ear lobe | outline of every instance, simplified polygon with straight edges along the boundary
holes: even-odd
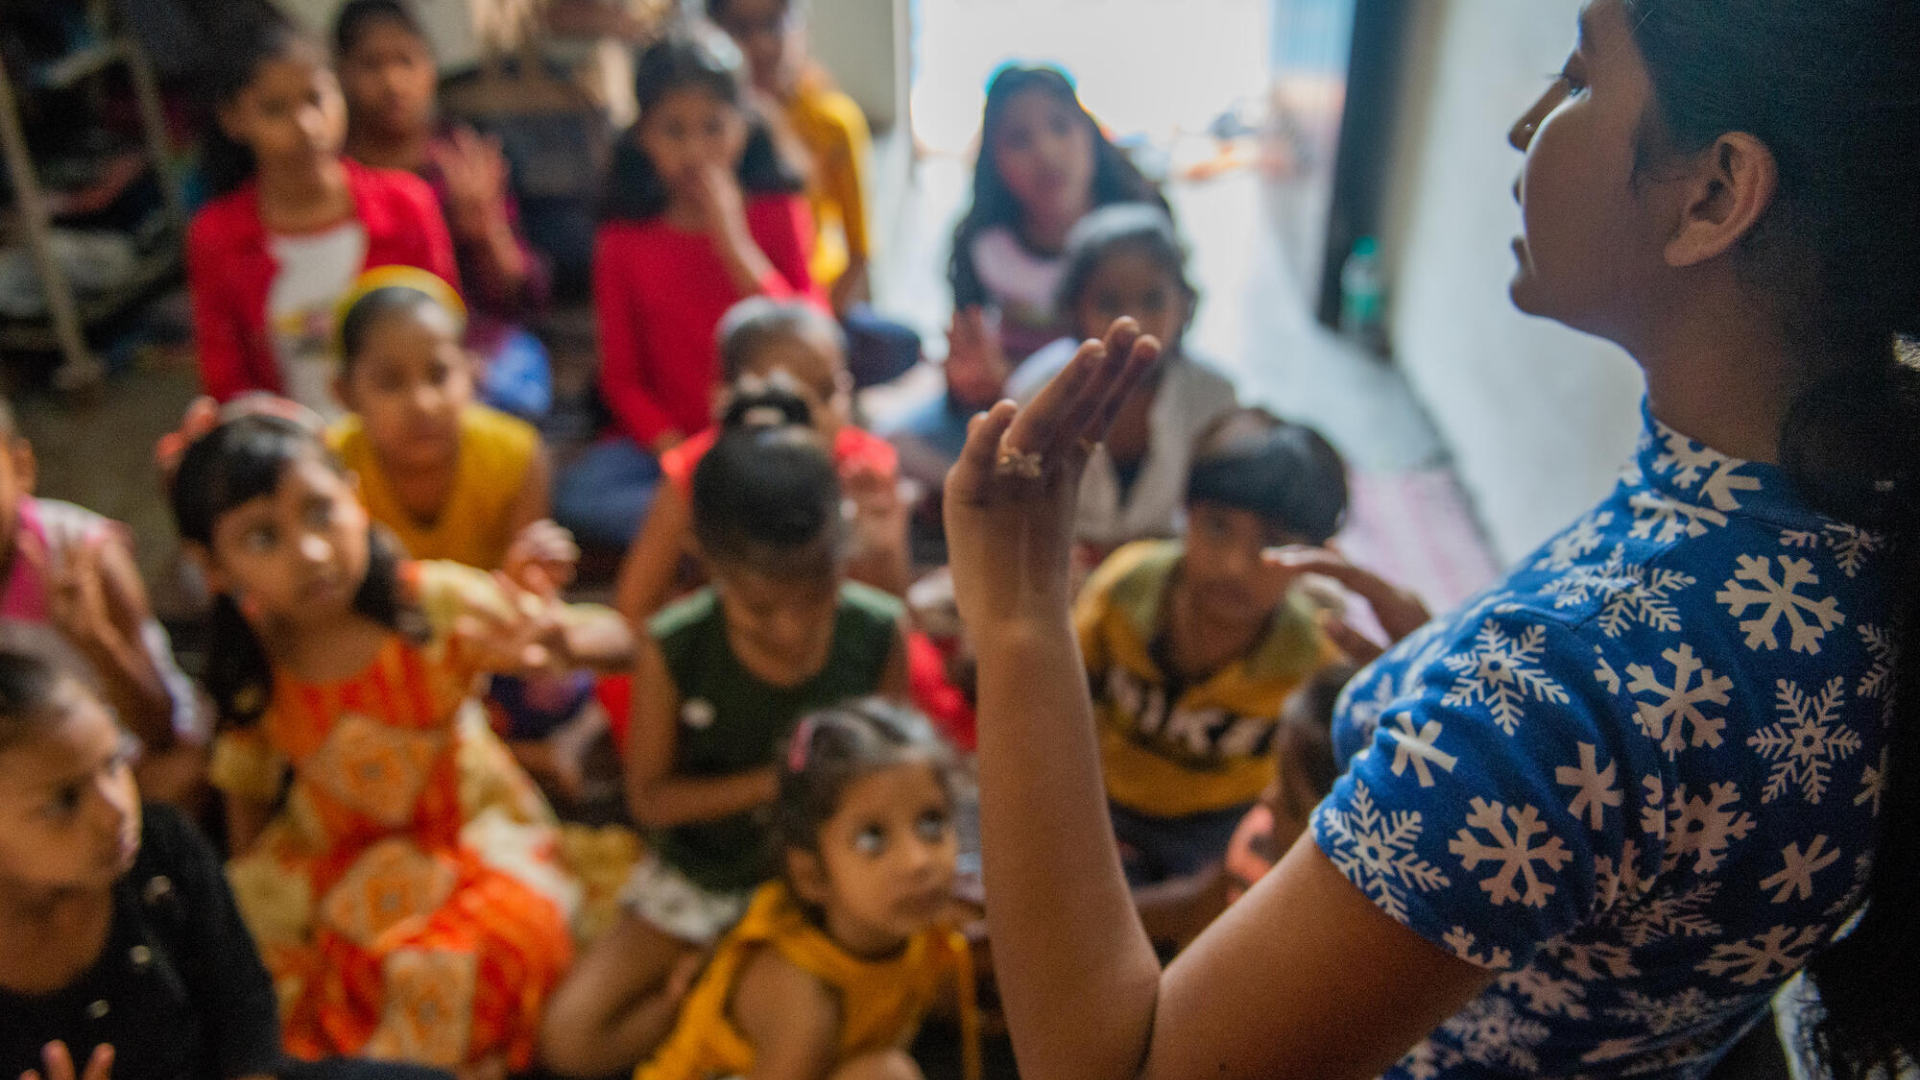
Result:
[[[786,853],[787,878],[797,896],[806,903],[818,906],[828,902],[828,883],[822,860],[815,853],[790,848]]]
[[[1773,204],[1778,191],[1778,164],[1770,149],[1753,135],[1729,132],[1697,156],[1693,176],[1684,181],[1690,189],[1675,232],[1664,251],[1668,266],[1679,269],[1701,265],[1725,254],[1751,233]]]

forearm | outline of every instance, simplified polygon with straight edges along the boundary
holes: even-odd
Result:
[[[567,650],[574,663],[580,667],[608,674],[625,673],[632,668],[636,656],[634,635],[631,625],[617,612],[601,605],[569,605],[567,625],[564,630]]]
[[[150,751],[167,748],[174,740],[174,703],[161,673],[147,654],[136,645],[120,647],[98,644],[82,648],[101,679],[108,701],[124,723]]]
[[[1107,814],[1092,712],[1077,644],[1064,607],[1057,621],[1025,621],[979,634],[980,766],[983,859],[996,973],[1024,1076],[1037,1079],[1114,1080],[1137,1075],[1150,1037],[1161,970],[1126,887]]]
[[[530,259],[514,233],[510,222],[504,213],[496,211],[477,218],[461,221],[458,233],[463,249],[471,256],[474,281],[468,283],[473,292],[497,307],[513,307],[521,304],[531,272]]]
[[[707,779],[664,778],[650,783],[629,784],[629,810],[638,823],[649,828],[668,828],[725,818],[771,802],[777,792],[777,777],[771,766],[747,772]]]
[[[740,228],[730,228],[715,242],[720,258],[737,293],[742,299],[766,293],[770,281],[779,275],[776,268],[743,224]]]
[[[225,812],[228,854],[235,857],[246,854],[254,847],[270,819],[272,810],[270,805],[244,795],[227,792],[222,796]]]

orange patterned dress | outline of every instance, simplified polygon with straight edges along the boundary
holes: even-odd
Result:
[[[432,631],[425,645],[392,636],[364,673],[324,685],[276,676],[270,706],[257,725],[223,734],[215,748],[214,782],[229,792],[268,800],[287,788],[282,807],[252,850],[228,866],[237,899],[276,984],[287,1050],[299,1056],[357,1055],[455,1068],[502,1054],[515,1071],[529,1067],[545,999],[572,958],[568,918],[578,890],[557,867],[552,812],[485,723],[475,692],[479,674],[450,630],[461,611],[505,603],[488,576],[451,563],[417,563],[406,570]]]

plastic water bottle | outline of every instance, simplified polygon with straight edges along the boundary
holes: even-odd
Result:
[[[1340,329],[1343,334],[1372,350],[1384,352],[1384,284],[1377,239],[1366,235],[1357,240],[1350,255],[1343,265],[1341,276],[1342,302],[1341,306]]]

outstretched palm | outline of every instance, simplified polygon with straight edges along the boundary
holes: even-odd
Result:
[[[978,636],[1023,619],[1065,617],[1070,601],[1069,567],[1075,507],[1082,473],[1092,446],[1104,437],[1121,405],[1159,358],[1160,343],[1141,334],[1135,321],[1124,318],[1113,323],[1104,341],[1086,341],[1068,366],[1024,409],[1004,401],[973,420],[966,447],[946,481],[945,516],[957,603],[964,623]]]

